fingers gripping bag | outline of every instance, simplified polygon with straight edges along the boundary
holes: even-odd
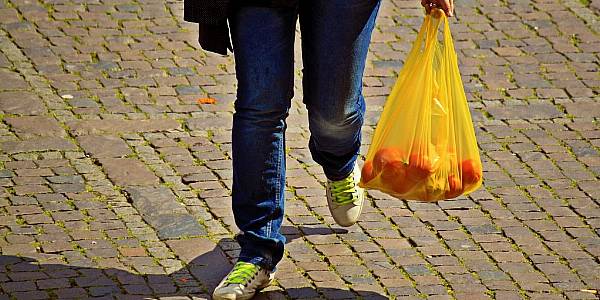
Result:
[[[426,16],[415,41],[390,95],[387,100],[373,137],[362,172],[360,186],[365,188],[379,190],[398,198],[411,200],[432,201],[454,198],[472,192],[482,185],[482,167],[472,121],[458,67],[457,59],[447,18],[440,10],[434,9]],[[443,39],[438,40],[438,29],[443,30]]]

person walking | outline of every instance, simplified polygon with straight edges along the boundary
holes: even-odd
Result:
[[[303,69],[303,101],[308,111],[310,137],[308,145],[313,160],[322,166],[327,179],[326,188],[327,202],[333,219],[341,226],[350,226],[357,222],[364,202],[364,190],[358,186],[360,171],[356,163],[361,143],[361,128],[365,111],[365,103],[362,93],[362,80],[368,48],[381,0],[184,0],[184,20],[199,23],[199,43],[205,50],[223,54],[230,50],[234,52],[236,77],[238,82],[232,133],[233,182],[232,204],[235,223],[241,231],[236,237],[241,249],[238,261],[213,292],[213,299],[251,299],[257,291],[269,285],[277,265],[284,253],[285,238],[280,231],[284,215],[285,165],[285,142],[286,120],[293,96],[294,74],[294,46],[296,23],[300,22]],[[422,4],[427,10],[435,6],[442,8],[451,16],[452,0],[423,0]]]

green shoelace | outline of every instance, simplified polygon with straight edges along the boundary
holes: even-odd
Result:
[[[330,187],[331,193],[333,197],[335,202],[340,205],[345,205],[353,202],[357,199],[356,194],[356,185],[352,175],[344,179],[337,181],[332,181]]]
[[[246,285],[254,276],[258,271],[259,267],[251,263],[243,262],[237,262],[233,269],[226,279],[225,283],[230,284],[239,284]]]

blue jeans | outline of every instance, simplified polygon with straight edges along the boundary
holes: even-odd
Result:
[[[284,214],[285,166],[285,141],[286,119],[293,95],[294,73],[294,41],[296,22],[299,17],[302,38],[303,76],[304,102],[308,111],[310,133],[309,148],[314,161],[321,165],[327,178],[334,180],[345,178],[352,170],[359,151],[365,104],[362,94],[362,79],[369,44],[380,0],[301,0],[298,5],[291,7],[274,7],[240,6],[234,9],[230,21],[238,84],[232,133],[233,171],[233,211],[236,223],[242,232],[236,237],[241,247],[240,261],[250,262],[272,270],[283,257],[285,238],[280,232]]]

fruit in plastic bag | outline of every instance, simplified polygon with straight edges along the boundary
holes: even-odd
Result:
[[[462,182],[467,185],[472,185],[477,183],[481,180],[482,174],[482,170],[479,164],[471,159],[466,159],[461,162]]]
[[[482,184],[482,168],[476,138],[464,89],[458,67],[458,63],[447,18],[436,9],[426,16],[392,91],[388,97],[370,145],[366,160],[372,163],[372,172],[367,167],[359,185],[368,189],[377,189],[396,197],[409,200],[434,201],[453,198],[472,192]],[[440,39],[440,26],[443,26],[443,38]]]
[[[378,150],[374,157],[373,162],[373,167],[375,176],[376,175],[382,172],[385,167],[390,164],[395,163],[404,163],[403,159],[404,155],[399,149],[390,147],[386,147]]]
[[[412,180],[407,174],[408,167],[404,162],[400,161],[396,161],[386,165],[382,172],[381,177],[382,182],[387,188],[395,193],[401,194],[407,192],[414,186],[416,182]]]
[[[424,185],[424,194],[421,198],[426,201],[437,200],[444,197],[446,188],[447,185],[445,181],[441,181],[435,176],[429,176],[427,180]]]
[[[459,196],[464,192],[460,178],[456,175],[454,174],[450,174],[447,179],[448,183],[448,189],[445,193],[445,197],[449,199],[458,197]]]
[[[402,151],[397,148],[391,147],[384,147],[376,153],[372,161],[366,161],[361,174],[361,183],[366,183],[379,176],[381,184],[385,186],[385,189],[398,194],[404,193],[411,189],[416,183],[414,179],[407,175],[410,166],[405,161],[405,156]]]
[[[408,162],[408,166],[407,175],[408,176],[417,180],[421,180],[426,178],[433,173],[435,168],[435,164],[438,160],[437,153],[432,149],[430,155],[424,153],[420,153],[416,152],[410,154]]]
[[[373,161],[366,161],[361,171],[361,182],[366,183],[370,181],[375,178],[376,174],[374,172],[373,165]]]

